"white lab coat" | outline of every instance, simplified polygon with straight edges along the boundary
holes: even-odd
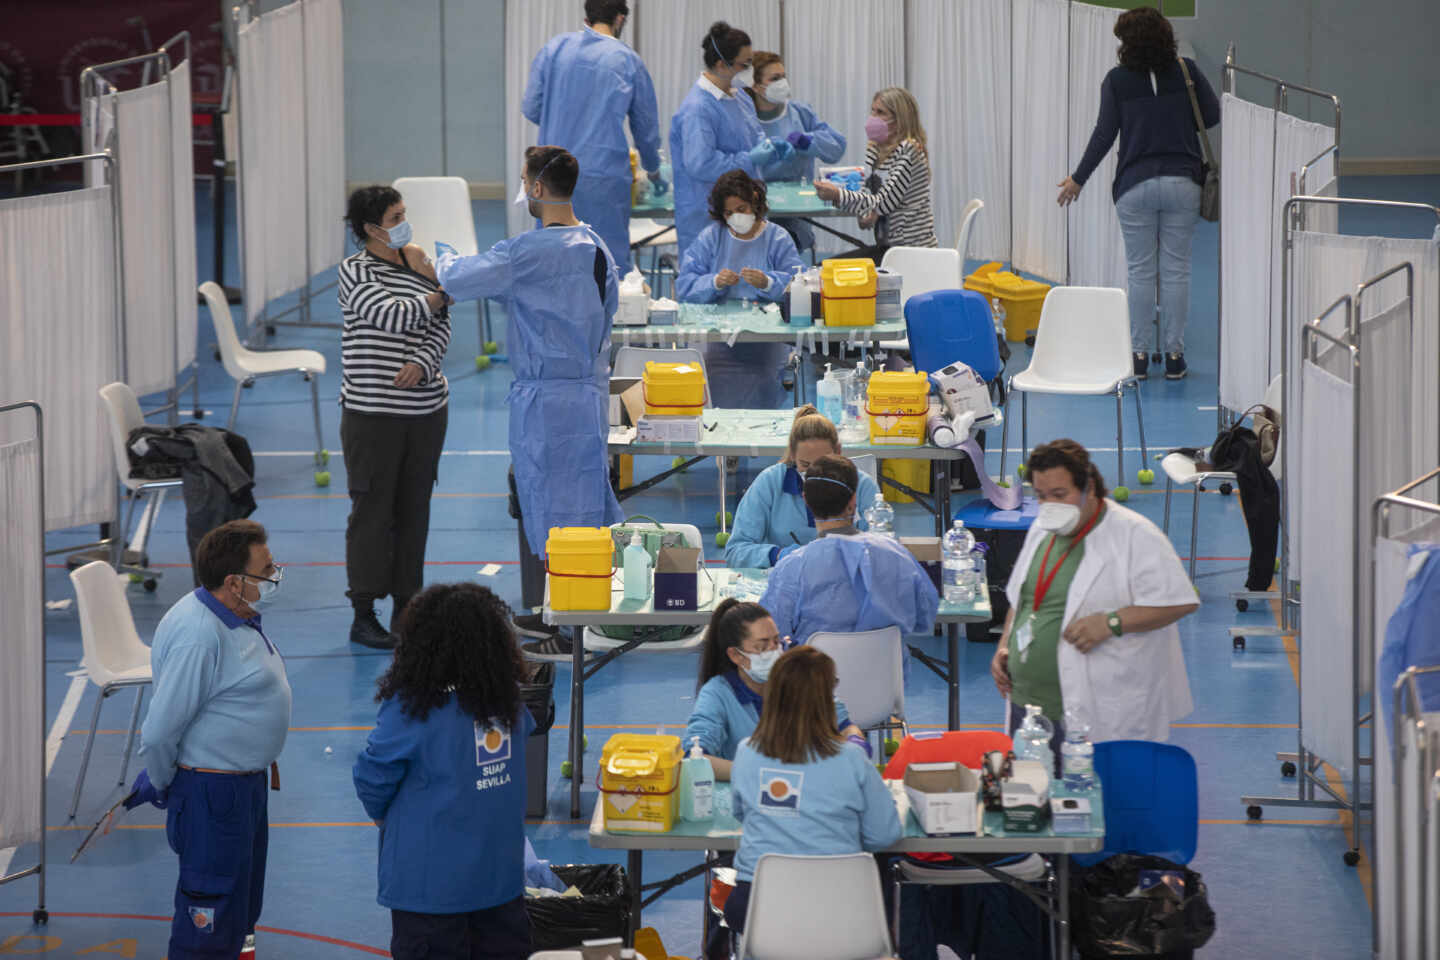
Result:
[[[1090,723],[1092,741],[1123,739],[1167,741],[1170,724],[1194,710],[1176,624],[1155,631],[1111,636],[1087,654],[1061,639],[1057,655],[1063,705]],[[1156,525],[1136,512],[1107,499],[1106,514],[1084,539],[1084,555],[1068,591],[1063,623],[1066,627],[1078,617],[1111,612],[1131,605],[1164,607],[1198,603],[1198,597],[1170,541]],[[1036,550],[1049,534],[1032,525],[1006,587],[1011,609],[1018,609],[1021,589]]]

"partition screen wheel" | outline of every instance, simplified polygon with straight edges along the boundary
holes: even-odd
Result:
[[[1263,810],[1261,806],[1257,804],[1252,804],[1246,807],[1246,814],[1248,820],[1257,822],[1261,820],[1263,816]]]
[[[155,578],[144,579],[142,586],[144,590],[151,593],[155,592],[158,587],[158,582]]]
[[[1240,598],[1235,600],[1235,607],[1238,612],[1246,612],[1249,608],[1249,601],[1245,598]]]
[[[1351,849],[1346,851],[1343,856],[1343,860],[1346,866],[1355,867],[1359,864],[1360,856],[1358,850]]]
[[[1035,336],[1032,334],[1028,335],[1024,338],[1024,342],[1027,347],[1033,348],[1035,343]]]
[[[1237,651],[1244,651],[1246,648],[1246,638],[1243,636],[1235,636],[1232,641],[1233,649]]]
[[[1287,760],[1281,763],[1281,775],[1284,777],[1295,777],[1297,773],[1297,767],[1295,763]]]
[[[1227,481],[1219,483],[1219,493],[1223,496],[1230,496],[1234,491],[1234,485]]]
[[[48,925],[49,915],[47,910],[43,909],[37,909],[32,912],[32,924],[36,926],[44,926]]]

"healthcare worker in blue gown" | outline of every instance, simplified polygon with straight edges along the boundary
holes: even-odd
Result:
[[[753,81],[750,66],[752,53],[749,35],[721,20],[711,26],[701,44],[705,69],[672,118],[669,137],[675,192],[675,216],[679,252],[682,257],[708,224],[708,198],[713,184],[722,174],[737,168],[754,177],[765,179],[795,154],[790,143],[765,138],[750,98],[738,92]]]
[[[791,278],[803,267],[791,236],[781,227],[767,220],[766,185],[738,169],[723,174],[716,182],[709,196],[710,223],[684,253],[676,281],[677,297],[687,303],[715,303],[723,301],[778,301],[784,297]],[[706,371],[712,402],[719,408],[776,408],[787,403],[781,376],[791,348],[785,343],[745,343],[732,346],[719,342],[705,344]]]
[[[891,536],[860,532],[853,523],[859,475],[853,463],[843,456],[826,455],[811,464],[804,481],[804,499],[815,518],[819,538],[778,560],[771,573],[760,604],[770,611],[780,633],[805,644],[815,632],[861,632],[897,626],[904,635],[931,633],[938,612],[939,594],[933,582],[908,549]]]
[[[533,58],[522,104],[523,116],[539,126],[538,143],[560,146],[570,152],[580,164],[581,173],[573,201],[577,217],[590,224],[605,242],[622,274],[630,270],[629,228],[632,174],[624,125],[627,117],[640,161],[657,193],[667,188],[660,174],[660,131],[655,93],[649,72],[637,52],[619,40],[630,12],[626,0],[585,0],[585,29],[553,37]]]
[[[610,484],[607,453],[609,352],[611,327],[618,304],[618,286],[612,257],[597,232],[577,219],[570,200],[579,175],[579,164],[565,149],[546,145],[526,149],[522,190],[531,213],[541,219],[543,227],[503,240],[484,253],[463,258],[445,247],[437,258],[437,276],[454,299],[492,298],[504,305],[508,316],[509,359],[515,378],[509,392],[509,445],[526,543],[533,558],[543,556],[548,532],[553,527],[576,526],[600,527],[622,520],[623,514]],[[569,659],[571,642],[557,631],[522,647],[534,659]],[[525,606],[537,606],[540,598],[526,597]]]
[[[796,154],[773,171],[768,180],[814,180],[815,159],[832,164],[842,160],[847,144],[846,138],[818,117],[811,106],[793,98],[785,63],[778,54],[767,51],[756,51],[752,63],[754,81],[747,90],[755,107],[761,127],[767,138],[790,143]],[[801,218],[784,218],[774,221],[789,231],[800,251],[813,248],[815,237],[813,227]]]

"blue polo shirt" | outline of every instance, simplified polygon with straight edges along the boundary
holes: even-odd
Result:
[[[141,731],[141,756],[156,789],[168,788],[178,764],[193,768],[232,771],[262,771],[277,759],[283,748],[291,718],[292,696],[282,656],[263,632],[260,615],[243,620],[203,587],[177,601],[158,625],[151,648],[154,694]]]
[[[694,737],[699,737],[702,751],[710,756],[733,760],[739,744],[755,731],[763,705],[763,697],[748,688],[738,674],[738,670],[733,667],[707,681],[700,689],[684,735],[684,747],[688,750]],[[851,723],[844,702],[835,700],[836,728],[842,730]]]

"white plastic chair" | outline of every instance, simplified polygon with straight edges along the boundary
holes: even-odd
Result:
[[[1204,492],[1206,483],[1214,481],[1220,484],[1222,493],[1229,493],[1227,487],[1237,482],[1236,474],[1230,471],[1198,470],[1196,459],[1180,453],[1170,453],[1162,459],[1161,466],[1166,476],[1165,502],[1162,529],[1169,536],[1172,494],[1176,484],[1195,486],[1195,494],[1192,498],[1192,516],[1188,574],[1193,582],[1196,574],[1199,494]],[[1267,388],[1264,403],[1283,416],[1283,374],[1274,378]],[[1279,446],[1283,441],[1283,429],[1275,453],[1275,457],[1269,469],[1278,482],[1280,478],[1282,458]],[[1208,448],[1202,454],[1208,460]]]
[[[1008,403],[1018,391],[1022,405],[1022,460],[1029,454],[1028,433],[1028,393],[1043,393],[1067,395],[1114,395],[1116,406],[1118,477],[1112,494],[1118,502],[1127,499],[1130,491],[1124,484],[1123,395],[1126,387],[1134,388],[1142,467],[1136,478],[1144,485],[1153,482],[1154,476],[1148,465],[1139,387],[1133,371],[1126,291],[1115,288],[1087,287],[1055,287],[1045,299],[1029,367],[1009,378],[1002,435],[1001,472],[1004,476],[1009,423]]]
[[[985,205],[981,198],[972,198],[966,205],[962,212],[960,226],[957,232],[956,250],[960,256],[962,273],[965,265],[969,258],[969,249],[974,227],[974,222]]]
[[[893,719],[904,729],[905,703],[902,643],[900,628],[893,626],[877,630],[850,633],[820,632],[811,635],[807,643],[826,653],[835,661],[838,684],[834,695],[845,704],[852,722],[864,730],[891,730],[895,725]]]
[[[902,294],[905,301],[917,295],[938,290],[961,289],[963,281],[963,254],[954,249],[942,248],[896,246],[888,248],[879,267],[899,273],[902,278]],[[879,344],[882,350],[908,350],[908,337]]]
[[[707,628],[702,627],[689,634],[674,640],[644,643],[634,649],[655,652],[693,650],[703,644]],[[627,642],[602,635],[590,627],[585,627],[582,641],[585,651],[607,651],[622,646]],[[681,532],[687,546],[703,549],[703,540],[698,527],[690,524],[665,523],[664,530]],[[621,522],[610,526],[644,526],[643,523]]]
[[[199,291],[205,298],[215,329],[223,367],[236,383],[226,429],[234,430],[243,388],[247,381],[287,373],[299,373],[310,385],[315,434],[316,482],[321,485],[328,484],[328,473],[318,473],[328,462],[329,455],[323,446],[317,378],[325,373],[326,361],[322,353],[307,349],[288,349],[257,351],[245,347],[236,335],[229,304],[221,287],[211,280],[199,285]]]
[[[874,857],[866,853],[832,856],[794,856],[763,854],[756,866],[745,924],[736,956],[745,960],[811,960],[820,956],[832,960],[869,960],[894,954],[886,919],[879,876]]]
[[[120,482],[131,495],[123,527],[117,534],[122,549],[128,549],[135,553],[145,575],[147,589],[154,589],[155,581],[161,574],[157,571],[144,569],[149,535],[164,498],[164,491],[182,486],[182,479],[147,480],[131,477],[127,445],[130,431],[146,424],[138,400],[131,387],[122,382],[113,382],[101,388],[98,393],[107,414],[116,469]],[[132,544],[130,540],[130,531],[137,502],[143,498],[147,502]]]
[[[406,220],[411,223],[413,233],[412,240],[431,256],[435,256],[436,242],[446,243],[462,256],[473,256],[479,252],[468,182],[464,178],[449,176],[398,177],[391,186],[401,194],[406,210]],[[483,353],[492,353],[493,339],[488,300],[481,300],[478,334]]]
[[[879,482],[878,473],[878,461],[876,456],[872,454],[866,454],[855,456],[850,458],[858,472],[865,474],[874,481]]]
[[[71,820],[76,814],[103,704],[110,695],[126,687],[137,687],[118,783],[124,788],[145,687],[152,682],[150,650],[139,638],[119,576],[105,561],[94,561],[68,574],[75,588],[81,627],[85,668],[92,683],[99,688],[69,814]]]
[[[530,955],[529,960],[584,960],[584,954],[578,950],[546,950],[533,953]]]
[[[661,253],[673,254],[676,249],[676,235],[673,223],[663,223],[649,218],[632,218],[629,223],[629,239],[634,264],[639,267],[638,253],[642,250],[648,250],[650,254],[649,280],[653,297],[661,296],[660,278],[662,274]]]

